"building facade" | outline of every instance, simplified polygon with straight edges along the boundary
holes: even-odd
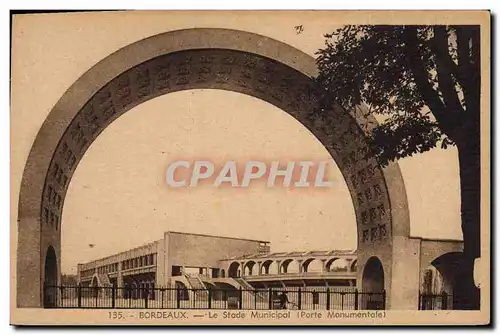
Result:
[[[356,251],[335,250],[331,251],[272,252],[268,241],[184,233],[167,231],[160,240],[104,258],[78,265],[77,279],[79,284],[85,287],[96,287],[116,286],[124,289],[122,294],[127,296],[127,290],[141,294],[144,290],[136,289],[165,288],[179,287],[189,289],[243,289],[248,290],[256,288],[279,287],[305,287],[309,286],[332,287],[356,287]]]

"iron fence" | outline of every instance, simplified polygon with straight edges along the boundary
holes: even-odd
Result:
[[[258,310],[288,309],[311,310],[385,310],[386,296],[385,292],[376,293],[362,292],[355,289],[347,291],[340,291],[328,288],[274,288],[249,290],[245,289],[190,289],[178,287],[174,288],[136,288],[111,286],[105,287],[70,286],[45,286],[44,291],[44,307],[49,308],[83,308],[94,309],[107,308],[126,309],[130,308],[175,309],[235,309]]]
[[[428,294],[420,293],[419,298],[419,310],[453,310],[453,296],[444,292],[440,294]]]

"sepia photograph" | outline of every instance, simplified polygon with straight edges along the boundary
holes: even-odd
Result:
[[[490,123],[491,15],[490,11],[93,11],[13,14],[11,30],[10,191],[11,325],[487,325],[491,323]]]

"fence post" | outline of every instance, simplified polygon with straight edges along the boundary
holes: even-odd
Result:
[[[258,292],[255,288],[254,290],[254,309],[257,310],[257,298]]]
[[[447,295],[446,291],[443,291],[441,295],[442,303],[442,310],[447,310],[448,308],[448,293]]]
[[[164,302],[165,288],[163,287],[160,288],[161,296],[161,307],[163,310],[164,306]]]
[[[177,286],[176,289],[176,301],[177,309],[180,309],[180,287]]]
[[[240,285],[239,292],[239,309],[241,310],[243,306],[243,292],[241,287]]]
[[[326,301],[326,309],[329,310],[330,310],[330,291],[329,287],[327,287],[326,294],[327,294]]]
[[[78,308],[81,308],[82,296],[81,284],[80,282],[77,288],[77,304]]]
[[[301,310],[302,304],[302,292],[300,286],[298,289],[298,309]]]
[[[269,306],[269,310],[270,310],[274,309],[271,307],[273,307],[272,302],[272,289],[273,288],[269,287],[268,300]]]
[[[193,296],[192,303],[192,308],[196,308],[196,291],[197,293],[196,289],[192,289],[191,292],[192,290],[192,298]]]
[[[96,285],[95,288],[95,304],[96,304],[95,306],[97,309],[98,305],[98,301],[99,289]]]
[[[111,289],[112,289],[112,298],[111,296],[112,300],[112,308],[115,308],[116,291],[116,285],[114,282]]]
[[[66,288],[63,286],[61,286],[61,294],[60,299],[61,307],[64,307],[64,300],[65,292],[67,292]],[[58,300],[56,296],[56,302],[55,300],[56,306],[57,307]]]
[[[354,294],[354,309],[357,310],[359,309],[359,293],[357,288],[356,287]]]
[[[208,290],[208,309],[211,309],[212,295],[212,291],[210,287]]]

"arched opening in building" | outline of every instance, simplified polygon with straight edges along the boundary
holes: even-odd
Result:
[[[273,260],[267,260],[262,263],[262,274],[267,275],[271,273],[270,270],[271,265],[273,262]]]
[[[225,271],[226,270],[222,269],[220,271],[220,276],[221,278],[225,278],[225,274],[226,276],[225,272]]]
[[[439,294],[443,292],[444,288],[443,277],[437,268],[430,264],[425,270],[422,277],[421,284],[421,293],[426,294]]]
[[[56,306],[57,288],[58,272],[57,267],[57,258],[56,253],[53,247],[49,246],[46,253],[44,271],[44,285],[45,289],[44,298],[44,307],[48,308]]]
[[[351,265],[350,270],[352,272],[357,272],[357,260],[354,260]]]
[[[283,261],[282,260],[281,267],[281,273],[289,273],[289,269],[290,265],[293,261],[293,259],[287,259]]]
[[[369,258],[364,268],[362,278],[362,287],[364,292],[369,292],[370,294],[362,297],[361,305],[363,309],[385,309],[385,283],[384,270],[381,261],[377,257],[373,256],[374,257]]]
[[[425,268],[421,274],[420,285],[420,292],[422,297],[420,303],[420,309],[460,309],[461,302],[461,292],[455,289],[457,282],[461,280],[457,275],[460,262],[461,252],[448,252],[436,258]],[[421,305],[432,304],[433,308],[426,308],[430,306]]]
[[[384,272],[383,267],[381,261],[377,257],[373,256],[367,262],[363,270],[362,283],[363,290],[366,292],[376,293],[384,291]]]
[[[90,285],[92,287],[97,287],[99,286],[98,279],[98,278],[95,274],[92,278]]]
[[[302,272],[306,273],[309,272],[322,272],[322,263],[318,260],[314,258],[308,258],[310,259],[306,259],[302,264]]]
[[[249,261],[245,264],[244,271],[244,275],[246,276],[250,276],[258,274],[256,270],[255,272],[256,265],[255,261]]]
[[[238,278],[241,277],[241,273],[240,264],[239,262],[232,262],[229,267],[228,270],[228,277],[234,278]]]

